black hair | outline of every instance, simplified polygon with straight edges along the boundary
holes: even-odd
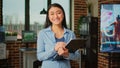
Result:
[[[66,18],[64,9],[63,8],[60,4],[56,3],[52,3],[54,4],[50,4],[47,10],[46,19],[44,27],[45,28],[49,27],[49,26],[53,24],[51,23],[48,16],[50,8],[52,7],[56,7],[60,8],[63,12],[64,16],[62,23],[62,27],[68,28],[67,27],[66,22]]]

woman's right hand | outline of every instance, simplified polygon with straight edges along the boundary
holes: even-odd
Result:
[[[57,53],[61,56],[63,56],[67,58],[69,56],[69,52],[67,48],[61,48],[63,47],[59,48],[58,52]]]
[[[63,47],[61,48],[65,48],[66,44],[65,42],[57,42],[55,46],[55,50],[56,52],[60,49],[59,48]]]

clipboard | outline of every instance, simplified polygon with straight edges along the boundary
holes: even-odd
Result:
[[[66,46],[66,48],[70,51],[68,52],[73,53],[80,48],[84,48],[86,43],[87,39],[79,38],[75,39],[73,39],[68,42]],[[57,53],[53,58],[55,58],[52,60],[64,60],[63,56],[59,56]]]
[[[70,40],[66,46],[66,48],[70,51],[68,52],[72,53],[79,49],[80,48],[84,48],[86,43],[87,39],[81,38],[76,38],[78,39],[74,39]]]

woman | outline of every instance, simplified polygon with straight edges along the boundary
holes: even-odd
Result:
[[[66,44],[67,43],[72,39],[76,38],[75,37],[74,31],[73,33],[72,31],[67,29],[65,14],[64,10],[61,5],[60,5],[56,3],[53,4],[51,4],[48,8],[47,12],[46,17],[45,29],[41,30],[38,35],[37,46],[37,57],[39,61],[42,61],[42,68],[71,68],[70,64],[70,60],[78,60],[80,57],[79,50],[78,50],[74,53],[69,53],[68,49],[65,48]],[[59,55],[59,57],[57,58],[54,57],[57,55]]]

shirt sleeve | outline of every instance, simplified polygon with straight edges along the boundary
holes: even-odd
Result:
[[[43,31],[40,31],[38,35],[37,44],[37,59],[41,61],[49,59],[55,55],[56,54],[56,50],[55,52],[54,48],[50,48],[52,49],[48,51],[45,51],[45,46],[44,39],[44,35],[45,35]]]
[[[74,53],[69,53],[69,57],[66,59],[73,60],[79,60],[80,58],[80,51],[78,50]]]

